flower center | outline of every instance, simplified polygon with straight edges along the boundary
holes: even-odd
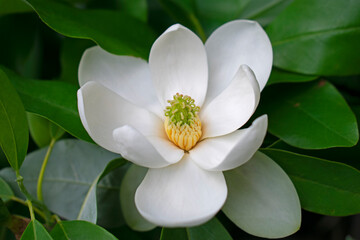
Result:
[[[200,138],[202,134],[201,127],[201,122],[197,114],[201,108],[194,104],[195,100],[188,96],[177,93],[177,94],[173,96],[173,100],[167,100],[170,106],[166,106],[165,113],[166,118],[164,124],[165,130],[169,139],[175,144],[182,149],[187,151],[194,147]]]

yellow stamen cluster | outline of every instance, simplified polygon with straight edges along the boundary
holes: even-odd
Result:
[[[166,118],[164,124],[165,130],[170,140],[179,147],[187,151],[194,147],[200,138],[202,134],[201,127],[201,123],[199,118],[197,114],[201,108],[194,104],[194,101],[191,97],[177,93],[173,98],[173,100],[167,100],[170,106],[166,106],[165,113]]]

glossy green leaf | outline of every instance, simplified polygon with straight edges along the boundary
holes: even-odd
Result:
[[[278,137],[290,145],[301,148],[310,149],[319,149],[340,146],[352,146],[357,143],[359,136],[357,123],[354,115],[344,99],[334,86],[326,81],[322,80],[316,82],[293,84],[281,84],[272,86],[265,89],[262,94],[261,102],[259,108],[259,112],[268,114],[269,120],[268,130],[272,134]]]
[[[22,103],[16,91],[10,82],[8,77],[0,68],[0,138],[0,145],[6,156],[12,168],[16,170],[20,169],[20,167],[25,157],[27,151],[29,134],[25,111]]]
[[[249,0],[224,0],[220,1],[216,0],[195,0],[196,7],[197,13],[208,35],[218,27],[223,24],[229,21],[237,19],[250,19],[258,21],[263,26],[268,24],[282,11],[294,0],[255,0],[257,1]]]
[[[110,152],[96,145],[78,140],[71,139],[56,141],[45,171],[42,185],[44,202],[50,210],[63,217],[70,220],[76,220],[84,201],[94,181],[99,175],[110,161],[119,157],[119,155]],[[103,226],[112,227],[116,227],[120,226],[124,223],[121,212],[119,198],[120,184],[126,168],[119,168],[107,175],[97,184],[96,195],[96,199],[98,203],[97,208],[92,210],[97,211],[97,223]],[[37,181],[41,165],[47,150],[47,147],[28,154],[24,162],[24,166],[20,172],[24,179],[25,186],[32,195],[36,195]],[[0,171],[0,176],[4,178],[11,187],[17,196],[21,197],[15,181],[15,175],[8,169],[4,169]]]
[[[163,228],[161,234],[160,240],[200,240],[204,239],[209,240],[229,240],[233,239],[218,219],[214,218],[213,219],[204,224],[196,227],[186,228]]]
[[[360,61],[360,1],[346,0],[339,1],[337,0],[294,0],[294,2],[284,11],[268,26],[267,31],[273,46],[274,54],[274,65],[280,68],[305,74],[342,76],[340,75],[354,75],[360,73],[360,69],[358,64]]]
[[[19,94],[24,104],[26,111],[40,115],[55,123],[76,137],[87,141],[92,142],[92,140],[85,130],[81,122],[77,108],[77,87],[67,83],[56,81],[48,81],[32,80],[20,77],[9,70],[2,68],[6,73],[11,82],[14,86]]]
[[[0,15],[15,13],[27,12],[32,11],[31,7],[21,0],[0,0]]]
[[[0,197],[3,201],[7,202],[6,201],[10,200],[10,198],[14,196],[14,194],[12,190],[8,184],[7,184],[5,180],[0,177]]]
[[[157,226],[149,222],[141,216],[135,205],[135,193],[139,185],[140,185],[146,174],[148,169],[143,167],[138,166],[134,164],[128,169],[125,175],[120,187],[120,200],[121,206],[125,221],[130,228],[136,231],[147,231],[152,229]]]
[[[148,56],[150,48],[156,37],[152,30],[139,20],[135,19],[128,15],[120,12],[104,10],[82,10],[70,7],[64,4],[54,0],[26,0],[35,10],[43,21],[54,30],[66,36],[76,38],[91,39],[106,50],[115,54],[124,55],[130,55],[145,58],[145,60]]]
[[[40,148],[49,145],[52,138],[59,139],[64,132],[60,127],[54,124],[48,120],[35,114],[29,113],[27,113],[27,117],[29,126],[30,134],[32,138],[35,142]]]
[[[3,225],[5,225],[9,220],[11,216],[9,211],[6,206],[2,198],[0,196],[0,226]]]
[[[62,221],[61,224],[57,224],[51,232],[52,237],[57,240],[67,240],[72,239],[76,240],[80,239],[93,240],[117,240],[117,238],[103,228],[89,222],[83,221]]]
[[[108,163],[103,172],[100,173],[95,179],[92,183],[85,197],[81,207],[78,215],[77,220],[85,220],[96,224],[97,220],[97,200],[96,193],[98,183],[102,180],[102,178],[112,171],[122,166],[128,162],[126,160],[122,158],[117,158],[119,159],[115,159]]]
[[[16,72],[23,76],[30,77],[38,76],[43,65],[42,53],[43,48],[41,44],[42,40],[39,29],[41,22],[35,14],[13,14],[13,15],[0,16],[0,36],[7,36],[0,38],[0,64],[12,69]],[[2,6],[0,2],[0,10]]]
[[[22,236],[21,235],[21,240],[51,240],[53,239],[41,223],[36,220],[32,220],[28,225],[25,230]]]
[[[290,72],[283,71],[279,69],[275,68],[273,68],[271,72],[271,74],[267,83],[267,86],[278,83],[289,83],[306,82],[314,80],[318,78],[317,76],[306,75],[298,74]]]
[[[59,80],[73,84],[76,86],[79,86],[78,79],[78,69],[81,57],[86,49],[94,45],[93,41],[81,39],[65,38],[62,43],[60,55],[61,70],[61,74]]]
[[[159,0],[159,1],[165,10],[178,22],[191,29],[197,33],[204,42],[206,39],[205,33],[204,33],[199,21],[197,17],[196,16],[194,6],[192,1],[190,0]]]
[[[121,9],[130,15],[144,22],[148,21],[147,20],[147,1],[145,0],[117,0],[118,4],[120,5],[120,9]]]
[[[266,238],[281,238],[292,234],[300,228],[301,220],[301,210],[299,198],[293,184],[285,172],[271,159],[262,153],[257,152],[249,161],[239,167],[229,171],[224,172],[228,188],[228,197],[222,209],[225,214],[233,223],[246,232],[253,235]]]
[[[336,216],[343,216],[360,213],[360,172],[354,168],[344,164],[321,159],[280,150],[270,149],[260,150],[270,157],[282,167],[292,180],[298,192],[302,208],[314,212],[327,215]]]

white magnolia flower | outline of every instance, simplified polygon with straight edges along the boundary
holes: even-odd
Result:
[[[97,144],[109,150],[120,154],[131,162],[150,169],[135,193],[136,207],[143,217],[156,225],[172,227],[198,225],[212,218],[223,206],[227,198],[228,190],[223,171],[237,168],[251,159],[254,154],[262,158],[261,153],[255,153],[262,143],[267,130],[267,115],[257,118],[250,127],[239,130],[250,118],[258,105],[260,92],[267,82],[272,66],[272,48],[266,33],[256,22],[240,20],[227,23],[215,31],[209,38],[204,46],[201,40],[190,30],[178,24],[171,26],[152,45],[148,64],[145,60],[129,56],[119,56],[111,54],[98,47],[88,48],[81,60],[79,70],[79,80],[81,87],[78,93],[78,107],[82,122],[88,133]],[[290,188],[295,191],[290,183]]]

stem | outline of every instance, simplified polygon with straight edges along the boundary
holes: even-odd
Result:
[[[13,196],[10,199],[13,201],[17,202],[26,206],[28,206],[28,205],[27,201],[25,201],[17,197]],[[46,220],[46,217],[44,213],[39,209],[34,206],[33,207],[34,212],[40,216],[45,220]]]
[[[51,153],[53,148],[56,141],[56,139],[54,138],[52,138],[46,154],[39,174],[37,186],[37,196],[40,201],[43,202],[42,188],[42,184],[45,170]]]
[[[32,204],[30,200],[26,200],[26,201],[28,205],[31,219],[33,222],[35,220],[35,216]]]

